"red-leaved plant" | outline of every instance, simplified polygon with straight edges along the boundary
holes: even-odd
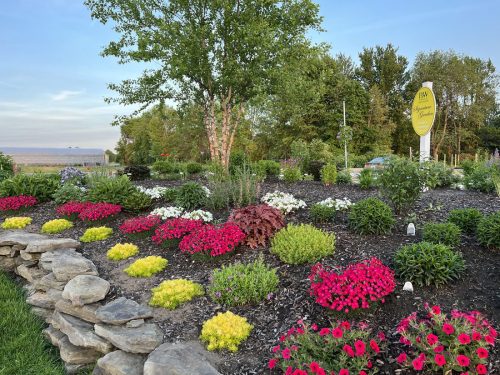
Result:
[[[266,204],[262,204],[258,205],[253,205],[233,210],[228,220],[228,221],[236,224],[246,235],[245,243],[250,247],[254,249],[260,246],[265,246],[267,241],[273,234],[284,226],[284,220],[281,211]]]
[[[327,269],[320,264],[313,265],[309,278],[311,282],[310,292],[315,298],[317,303],[332,310],[347,312],[358,309],[368,309],[372,303],[377,302],[384,303],[386,296],[393,292],[395,287],[394,272],[377,258],[373,258],[351,265],[344,269],[340,269],[337,273],[334,269]]]
[[[377,336],[373,335],[367,324],[363,323],[353,326],[347,321],[339,322],[331,327],[320,328],[315,324],[308,326],[299,320],[297,327],[293,327],[284,335],[280,337],[280,344],[275,346],[272,350],[275,355],[268,363],[268,368],[272,370],[276,368],[283,370],[286,375],[306,375],[310,374],[323,375],[335,374],[340,375],[365,375],[374,374],[378,371],[374,366],[375,359],[385,347],[385,336],[381,331]]]
[[[153,231],[161,222],[161,218],[156,215],[150,215],[146,216],[140,216],[132,218],[125,220],[119,228],[121,232],[130,237],[134,238],[147,237],[151,235]]]
[[[183,237],[196,230],[204,226],[203,220],[197,220],[182,218],[174,218],[166,221],[155,230],[155,233],[152,237],[152,241],[157,244],[167,248],[177,244]]]
[[[220,226],[216,226],[208,224],[189,234],[184,237],[179,244],[179,249],[183,252],[193,255],[201,255],[213,257],[223,255],[233,251],[245,238],[245,235],[237,225],[233,223],[228,222]]]
[[[57,214],[66,218],[70,220],[74,220],[78,218],[79,214],[84,210],[94,204],[91,202],[70,201],[57,207],[56,210]]]
[[[85,222],[89,222],[93,223],[106,221],[121,212],[122,208],[120,205],[110,203],[102,202],[97,203],[92,203],[85,208],[80,212],[78,216],[81,220]]]
[[[12,196],[8,197],[0,198],[0,211],[16,211],[30,207],[31,207],[37,204],[37,198],[33,196],[20,195],[18,196]]]
[[[442,312],[439,306],[429,307],[426,303],[428,314],[423,317],[418,316],[416,311],[400,322],[397,330],[401,336],[399,341],[408,346],[408,350],[401,352],[397,358],[397,363],[404,368],[408,368],[425,373],[436,371],[445,374],[451,374],[453,370],[461,374],[477,374],[482,375],[488,373],[487,367],[490,347],[494,346],[497,336],[497,332],[479,311],[461,312],[453,309],[449,315]]]

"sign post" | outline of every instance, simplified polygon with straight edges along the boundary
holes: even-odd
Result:
[[[415,131],[420,137],[420,161],[421,163],[430,159],[430,143],[431,133],[430,131],[434,123],[436,114],[436,102],[434,94],[432,90],[433,82],[424,82],[416,94],[412,104],[412,109],[411,113],[412,125]]]

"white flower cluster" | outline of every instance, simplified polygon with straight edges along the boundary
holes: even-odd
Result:
[[[335,208],[336,211],[344,211],[350,209],[348,208],[354,204],[349,200],[350,199],[344,197],[343,199],[338,199],[328,198],[318,203],[319,205],[323,205],[328,207]]]
[[[464,184],[459,183],[455,183],[451,185],[452,190],[453,189],[460,190],[465,190],[466,188]]]
[[[190,219],[195,220],[201,220],[205,222],[209,222],[213,221],[213,216],[210,212],[202,210],[194,210],[196,211],[187,212],[182,215],[182,218]]]
[[[183,212],[183,208],[170,206],[168,207],[161,207],[157,208],[152,211],[151,211],[150,215],[155,215],[160,216],[161,220],[166,220],[170,218],[175,218],[180,217]]]
[[[211,192],[207,187],[203,186],[202,185],[203,190],[204,190],[207,197],[210,197],[211,196]]]
[[[297,209],[304,208],[306,207],[306,203],[302,200],[296,199],[293,195],[278,191],[272,193],[268,193],[262,197],[261,201],[267,204],[272,207],[276,208],[280,210],[285,214],[287,214]]]
[[[162,198],[163,195],[167,189],[166,187],[156,186],[152,188],[146,188],[141,186],[137,186],[137,189],[141,192],[147,195],[151,198],[154,199],[158,199]]]

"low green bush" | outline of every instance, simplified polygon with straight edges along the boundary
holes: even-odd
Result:
[[[489,215],[482,218],[479,222],[477,228],[477,237],[479,242],[484,246],[489,248],[500,249],[500,211]]]
[[[382,234],[386,234],[390,232],[395,223],[393,212],[389,206],[377,198],[366,198],[355,203],[351,208],[348,217],[349,227],[357,233],[360,234],[374,234],[378,235]]]
[[[320,204],[316,204],[312,205],[309,211],[312,220],[317,223],[324,223],[333,221],[335,217],[336,212],[335,207],[330,207],[326,205]]]
[[[124,198],[121,204],[124,210],[132,212],[138,212],[143,211],[148,209],[152,206],[153,202],[150,196],[142,192],[138,191],[132,191],[128,196]]]
[[[326,164],[325,162],[317,160],[313,160],[309,162],[308,167],[306,171],[306,173],[312,176],[315,181],[321,181],[321,170]]]
[[[70,183],[66,183],[56,190],[52,196],[53,199],[58,205],[66,203],[70,201],[84,201],[86,198],[86,192],[83,188]]]
[[[437,187],[447,187],[451,186],[454,180],[453,174],[453,170],[445,165],[444,163],[432,161],[428,161],[421,166],[421,172],[425,181],[425,186],[433,189]]]
[[[335,248],[335,235],[332,233],[328,233],[318,229],[311,225],[303,224],[298,225],[290,224],[281,230],[271,239],[271,252],[276,255],[284,262],[290,264],[297,264],[313,262],[317,261],[326,256],[334,254]]]
[[[57,174],[48,174],[36,173],[30,175],[20,174],[4,180],[0,184],[0,196],[7,196],[30,195],[36,197],[39,202],[43,202],[51,200],[53,195],[61,185],[60,184],[60,176]]]
[[[186,164],[186,170],[188,174],[195,174],[199,173],[203,171],[203,167],[202,164],[195,162],[190,162]]]
[[[151,167],[152,170],[160,174],[169,174],[181,172],[176,164],[176,163],[170,160],[158,160],[153,163]]]
[[[493,177],[497,171],[495,166],[489,166],[483,163],[474,163],[468,168],[464,168],[464,177],[463,182],[467,189],[480,191],[486,193],[491,193],[495,191],[495,184],[493,180]]]
[[[122,205],[126,198],[131,194],[137,191],[135,187],[126,175],[124,175],[117,177],[91,176],[88,180],[88,186],[87,197],[89,201],[96,202],[105,202]]]
[[[455,247],[459,245],[461,240],[461,232],[460,228],[456,225],[452,223],[428,223],[424,225],[423,232],[422,236],[424,241],[433,243],[446,245],[451,247]]]
[[[296,166],[287,166],[282,169],[283,176],[283,180],[286,182],[291,183],[300,181],[304,178],[303,177],[300,167]]]
[[[339,184],[351,184],[352,182],[352,177],[349,171],[350,170],[342,170],[337,174],[336,183]]]
[[[374,186],[375,186],[375,181],[374,174],[372,169],[366,168],[361,171],[360,174],[359,178],[360,186],[362,189],[368,189]]]
[[[258,160],[257,164],[261,170],[265,173],[266,176],[278,176],[280,173],[280,163],[273,160]]]
[[[0,152],[0,182],[5,179],[12,177],[14,173],[14,165],[13,161],[11,157]]]
[[[471,234],[475,233],[479,222],[483,216],[481,212],[474,208],[467,208],[463,209],[456,209],[449,212],[448,221],[458,226],[463,232]]]
[[[271,269],[261,258],[251,263],[247,264],[238,263],[215,270],[212,276],[212,280],[208,290],[211,297],[216,302],[227,306],[231,306],[251,304],[256,304],[268,298],[269,299],[276,290],[279,282],[275,269]]]
[[[202,207],[206,203],[207,197],[207,193],[205,189],[200,184],[193,182],[187,182],[180,187],[177,192],[176,202],[178,206],[182,207],[187,210],[191,210],[196,209]]]
[[[167,202],[173,202],[176,200],[177,196],[177,189],[175,188],[168,188],[164,191],[163,195],[163,199]]]
[[[326,185],[331,185],[336,183],[337,177],[337,168],[335,164],[326,164],[326,165],[322,167],[320,173],[321,177],[321,181]]]
[[[397,275],[404,281],[410,281],[418,286],[441,285],[459,278],[465,269],[465,263],[461,254],[452,250],[448,246],[440,244],[435,244],[428,242],[420,242],[420,243],[404,246],[395,254],[395,266]]]

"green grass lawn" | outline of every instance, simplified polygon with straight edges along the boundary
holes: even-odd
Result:
[[[53,375],[64,374],[64,370],[56,348],[46,341],[42,335],[43,323],[39,318],[32,314],[28,306],[25,302],[25,296],[22,289],[4,273],[0,271],[0,375]]]

